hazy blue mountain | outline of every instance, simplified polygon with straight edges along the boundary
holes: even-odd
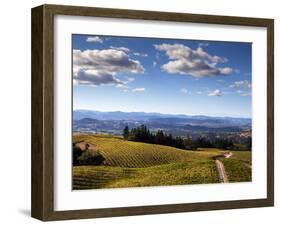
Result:
[[[220,117],[215,117],[200,115],[193,116],[178,114],[180,115],[166,114],[156,113],[134,112],[123,112],[119,111],[107,112],[96,111],[86,110],[73,110],[73,119],[78,120],[88,118],[99,120],[114,120],[137,121],[148,121],[151,123],[155,123],[159,122],[166,124],[176,123],[177,124],[188,124],[195,125],[199,124],[204,125],[251,125],[251,119],[249,118]]]
[[[92,118],[100,120],[148,120],[149,118],[156,117],[161,117],[161,114],[157,113],[153,113],[135,112],[123,112],[119,111],[109,112],[91,111],[87,110],[76,110],[74,111],[73,112],[73,118],[74,120],[78,120],[84,118]]]
[[[98,132],[116,134],[121,134],[125,126],[129,126],[129,128],[135,128],[143,124],[147,126],[152,131],[156,131],[160,129],[168,133],[179,135],[185,135],[188,133],[224,133],[239,132],[251,130],[251,119],[247,118],[218,117],[214,117],[199,115],[195,116],[181,115],[176,115],[155,113],[135,112],[123,112],[119,111],[111,112],[106,112],[83,110],[77,110],[73,112],[73,131],[78,132]]]

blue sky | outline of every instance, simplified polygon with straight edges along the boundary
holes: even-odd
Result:
[[[251,70],[252,66],[251,59],[251,43],[201,41],[203,40],[188,40],[149,38],[85,35],[72,35],[73,53],[73,109],[84,109],[104,111],[149,112],[195,115],[226,116],[243,117],[251,117]]]

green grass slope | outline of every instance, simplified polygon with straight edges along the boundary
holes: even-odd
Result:
[[[221,154],[222,152],[216,149],[211,149],[207,151],[189,151],[175,148],[167,146],[135,142],[123,140],[122,138],[108,136],[88,135],[77,135],[73,137],[73,142],[82,142],[89,143],[94,146],[97,151],[102,154],[105,159],[104,164],[108,166],[115,166],[131,168],[140,168],[172,163],[178,162],[200,160],[209,159],[214,156]]]
[[[234,159],[239,160],[249,165],[253,164],[252,163],[252,152],[250,151],[234,151],[232,152],[233,154],[231,158]]]
[[[104,156],[105,160],[103,166],[95,166],[91,165],[85,166],[73,166],[73,189],[115,188],[130,187],[155,186],[194,184],[198,184],[219,183],[218,175],[214,159],[215,156],[220,156],[229,150],[224,151],[216,149],[200,149],[197,151],[184,150],[166,146],[142,143],[123,140],[121,137],[116,137],[104,135],[74,135],[73,142],[80,144],[88,144]],[[249,166],[251,163],[251,152],[243,152],[233,151],[232,157],[228,159],[220,158],[225,166],[230,182],[251,181],[251,169]]]
[[[248,182],[252,180],[252,172],[251,168],[241,161],[236,159],[229,158],[227,159],[220,159],[223,163],[226,170],[228,176],[229,182]]]
[[[252,152],[250,151],[232,151],[232,157],[227,159],[223,158],[220,159],[223,163],[225,167],[226,171],[228,175],[229,182],[248,182],[252,180],[252,171],[251,167],[252,161]]]
[[[82,189],[105,188],[139,187],[146,186],[182,185],[187,184],[197,184],[218,183],[218,177],[215,165],[214,165],[212,160],[205,160],[201,161],[180,163],[175,163],[151,167],[141,168],[128,168],[120,167],[98,166],[75,166],[73,172],[73,189]]]

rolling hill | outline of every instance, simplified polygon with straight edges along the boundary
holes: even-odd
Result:
[[[82,189],[128,187],[151,186],[169,185],[211,183],[218,183],[218,177],[213,157],[220,155],[225,152],[215,149],[200,151],[188,151],[166,146],[149,144],[129,141],[126,141],[118,137],[98,135],[74,135],[73,140],[77,145],[86,144],[90,144],[92,148],[102,154],[105,159],[104,164],[100,166],[73,166],[73,189]]]
[[[75,143],[83,142],[91,144],[95,150],[102,154],[105,159],[104,165],[111,166],[115,166],[133,168],[140,168],[185,161],[191,161],[209,159],[213,157],[221,154],[222,152],[216,149],[212,149],[208,151],[190,151],[179,149],[173,147],[160,145],[129,141],[124,140],[121,138],[111,136],[103,135],[75,135],[73,141]]]

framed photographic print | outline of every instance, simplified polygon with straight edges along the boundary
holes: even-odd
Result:
[[[274,40],[274,21],[270,19],[203,15],[52,5],[43,5],[32,9],[32,216],[43,221],[72,219],[106,217],[241,208],[273,206],[274,202]]]

